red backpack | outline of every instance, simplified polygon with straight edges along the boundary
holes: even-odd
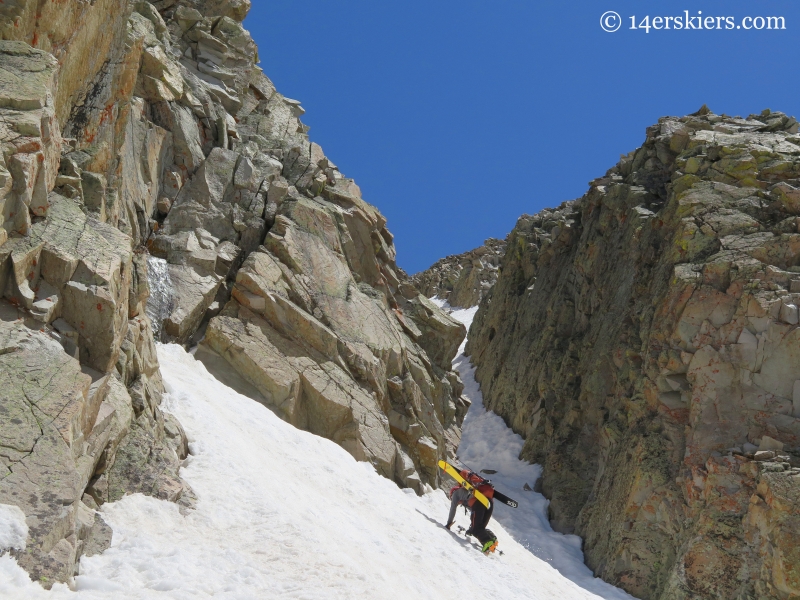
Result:
[[[494,494],[494,489],[490,481],[473,472],[464,470],[461,473],[462,477],[476,489],[489,499],[492,499]],[[474,496],[468,500],[468,506],[472,507],[476,500]]]

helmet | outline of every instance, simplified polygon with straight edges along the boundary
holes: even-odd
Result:
[[[455,491],[459,489],[462,486],[456,485],[451,488],[448,493],[448,498],[451,499]]]

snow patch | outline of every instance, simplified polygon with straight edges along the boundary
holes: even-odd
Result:
[[[18,506],[10,505],[0,504],[0,552],[11,549],[24,550],[26,546],[26,542],[28,535],[28,528],[24,512]]]
[[[453,363],[465,386],[463,393],[472,403],[462,426],[462,437],[457,456],[462,464],[475,471],[492,470],[497,472],[483,475],[492,480],[498,490],[518,501],[519,507],[514,509],[499,502],[495,503],[493,519],[501,524],[513,538],[538,558],[552,565],[560,574],[581,587],[607,600],[632,600],[632,596],[594,576],[584,562],[581,538],[575,535],[566,535],[553,531],[548,518],[549,499],[531,490],[543,471],[540,465],[530,463],[518,459],[525,441],[507,426],[501,416],[485,409],[479,385],[475,379],[475,368],[467,356],[463,355],[466,339]],[[454,310],[443,301],[435,299],[436,303],[469,329],[478,307]]]
[[[562,546],[546,537],[544,511],[529,513],[542,521],[533,541],[542,537],[551,554],[536,553],[529,538],[517,543],[527,522],[515,521],[497,509],[498,521],[490,526],[498,536],[503,555],[484,556],[471,541],[443,527],[450,505],[442,489],[418,497],[377,474],[372,465],[357,462],[337,444],[290,426],[263,406],[222,385],[178,345],[159,345],[158,352],[167,391],[162,407],[180,420],[190,439],[191,454],[180,471],[199,497],[197,508],[183,516],[174,504],[135,493],[100,509],[114,533],[111,547],[102,554],[83,558],[72,590],[60,583],[47,593],[8,556],[0,557],[0,597],[25,600],[142,599],[256,599],[263,598],[386,599],[419,597],[431,600],[460,598],[471,585],[506,600],[567,598],[571,600],[626,597],[613,595],[599,583],[591,591],[578,572],[581,561],[577,538],[567,536]],[[516,437],[482,411],[474,378],[469,384],[474,404],[468,422],[465,459],[481,461],[481,441],[493,440],[492,456],[510,479],[505,490],[522,502],[526,500],[514,485],[538,477],[538,467],[516,461]],[[576,560],[571,581],[551,565],[564,569],[554,551],[559,548]],[[491,434],[475,433],[480,423],[492,428]],[[461,512],[455,522],[466,527],[469,519]]]

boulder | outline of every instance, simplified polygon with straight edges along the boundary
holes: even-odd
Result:
[[[180,465],[180,460],[174,450],[164,442],[163,423],[160,437],[154,434],[145,417],[141,416],[133,423],[131,431],[117,451],[116,460],[108,473],[101,477],[108,478],[103,489],[107,494],[101,500],[112,502],[118,500],[128,493],[145,493],[161,499],[176,502],[182,498],[187,488],[177,475]]]
[[[169,336],[179,342],[186,342],[197,329],[202,321],[206,311],[214,300],[222,281],[220,277],[213,273],[201,274],[194,268],[189,266],[169,265],[169,274],[173,287],[174,308],[164,324],[164,330]]]

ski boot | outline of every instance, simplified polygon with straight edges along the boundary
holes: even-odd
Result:
[[[482,551],[486,556],[492,553],[496,550],[498,543],[497,537],[490,530],[486,530],[486,532],[489,536],[489,539],[482,545]]]

